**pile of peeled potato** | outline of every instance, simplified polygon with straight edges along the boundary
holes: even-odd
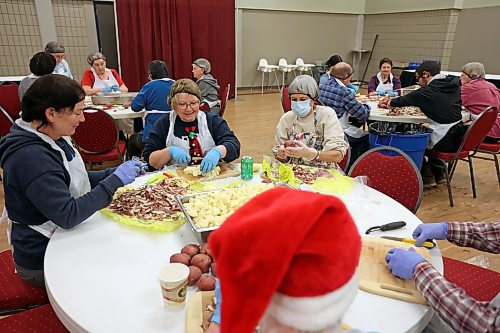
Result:
[[[214,290],[216,281],[214,277],[216,276],[215,265],[211,257],[210,249],[208,244],[205,243],[200,246],[197,244],[189,244],[183,247],[180,253],[173,254],[170,258],[170,263],[181,263],[189,267],[190,272],[188,279],[188,286],[197,286],[200,290],[205,291]]]

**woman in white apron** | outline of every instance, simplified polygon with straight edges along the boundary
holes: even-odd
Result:
[[[393,64],[392,60],[388,58],[384,58],[380,60],[379,65],[380,72],[373,76],[370,81],[368,87],[368,92],[376,92],[382,95],[395,96],[397,95],[401,87],[400,79],[392,74],[392,70]]]
[[[114,192],[120,187],[131,182],[141,173],[140,162],[127,162],[115,169],[87,172],[81,157],[69,140],[68,136],[73,135],[79,124],[84,121],[84,91],[76,82],[64,76],[49,73],[35,81],[22,100],[22,119],[18,119],[8,135],[0,139],[0,162],[4,172],[5,209],[1,221],[9,223],[8,233],[18,274],[28,283],[40,287],[44,286],[43,263],[46,248],[50,239],[58,227],[69,229],[75,227],[97,211],[105,207],[111,202]]]
[[[82,87],[87,95],[93,95],[100,92],[103,93],[109,93],[113,91],[122,92],[128,92],[128,89],[117,72],[113,69],[106,68],[106,58],[101,52],[95,52],[88,55],[87,62],[91,67],[84,72],[81,83]]]
[[[190,164],[201,164],[201,171],[208,174],[222,158],[225,162],[231,162],[239,157],[240,143],[234,134],[229,128],[225,120],[214,113],[208,113],[200,112],[199,108],[201,97],[201,91],[194,81],[187,79],[182,79],[175,82],[171,88],[167,102],[172,106],[173,110],[168,116],[164,116],[156,122],[145,144],[144,157],[153,168],[160,169],[169,164],[185,165]]]
[[[319,97],[318,85],[312,77],[307,75],[301,75],[294,79],[289,88],[289,94],[292,101],[292,111],[284,114],[279,121],[276,131],[276,137],[277,145],[273,148],[273,152],[278,159],[284,162],[330,168],[338,168],[337,164],[342,160],[348,148],[348,144],[344,139],[344,133],[334,110],[324,106],[315,106],[314,101]]]

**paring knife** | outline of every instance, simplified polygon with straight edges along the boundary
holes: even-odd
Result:
[[[411,244],[415,244],[415,239],[409,238],[405,238],[386,236],[382,236],[381,238],[397,241],[403,242]],[[422,246],[429,249],[432,249],[435,245],[433,242],[429,241],[425,241]]]

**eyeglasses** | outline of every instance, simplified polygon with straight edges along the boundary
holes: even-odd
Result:
[[[183,111],[186,110],[188,106],[193,110],[196,110],[199,106],[200,102],[198,101],[194,102],[186,103],[178,103],[177,106],[179,109]]]

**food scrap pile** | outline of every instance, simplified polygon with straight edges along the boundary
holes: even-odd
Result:
[[[173,177],[164,179],[153,184],[147,184],[135,189],[130,189],[117,194],[111,203],[108,208],[113,212],[118,214],[137,218],[144,223],[147,221],[161,221],[170,218],[176,219],[175,213],[180,211],[179,206],[175,199],[175,195],[184,194],[188,192],[189,183],[178,177]]]
[[[405,107],[399,107],[391,109],[386,115],[391,116],[408,116],[421,117],[425,117],[425,114],[417,107],[411,106],[407,106]]]
[[[308,184],[312,184],[317,178],[321,177],[328,178],[332,178],[332,176],[328,170],[319,168],[317,169],[306,168],[302,166],[297,165],[293,165],[292,169],[295,177],[304,183]]]

